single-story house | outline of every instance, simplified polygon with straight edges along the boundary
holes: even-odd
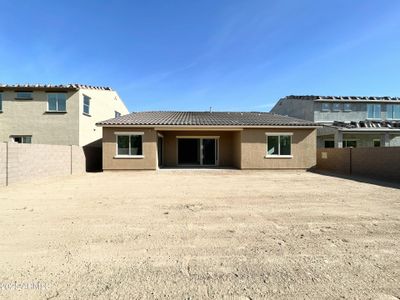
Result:
[[[217,167],[247,169],[310,169],[316,165],[316,128],[319,126],[312,122],[264,112],[193,112],[155,111],[153,112],[138,112],[103,121],[96,124],[103,129],[103,170],[153,170],[164,167]]]

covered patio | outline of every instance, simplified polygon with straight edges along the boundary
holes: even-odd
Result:
[[[240,140],[241,130],[217,130],[213,131],[195,130],[174,130],[163,128],[157,129],[158,140],[157,141],[158,165],[160,168],[167,167],[209,167],[236,168],[240,168]]]

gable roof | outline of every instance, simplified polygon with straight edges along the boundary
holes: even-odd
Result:
[[[178,111],[150,111],[148,112],[137,112],[100,122],[96,124],[100,126],[115,125],[119,125],[142,126],[146,125],[153,126],[304,126],[317,127],[318,125],[312,122],[265,112],[200,112]]]

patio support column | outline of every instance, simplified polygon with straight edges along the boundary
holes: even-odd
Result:
[[[339,130],[335,132],[334,139],[335,148],[343,148],[343,133]]]
[[[383,142],[384,147],[390,147],[390,140],[389,133],[385,133],[384,136],[384,144]]]

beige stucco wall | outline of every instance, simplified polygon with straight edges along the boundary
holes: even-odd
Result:
[[[5,142],[10,141],[10,135],[32,135],[32,143],[41,144],[53,144],[78,145],[79,141],[79,136],[78,132],[79,128],[78,120],[79,108],[79,93],[76,91],[69,91],[67,94],[67,100],[66,105],[67,113],[47,113],[47,94],[45,90],[33,91],[33,100],[16,100],[16,91],[1,91],[3,100],[3,111],[0,115],[0,142]]]
[[[164,166],[171,167],[177,166],[177,136],[215,136],[219,137],[219,166],[224,167],[235,167],[245,169],[308,169],[316,166],[316,130],[312,129],[243,129],[243,131],[160,131],[164,138]],[[119,128],[103,127],[103,170],[146,169],[157,169],[157,144],[158,132],[151,128],[139,128],[137,127]],[[143,139],[143,150],[144,158],[115,158],[116,152],[116,137],[115,132],[144,132]],[[293,133],[292,140],[292,158],[265,158],[266,152],[266,132],[289,132]]]
[[[115,117],[115,111],[119,112],[123,115],[129,113],[128,109],[115,91],[100,90],[92,89],[80,89],[79,92],[79,145],[83,146],[102,138],[102,130],[94,124],[98,122],[106,120]],[[83,101],[84,95],[90,97],[90,116],[83,114]]]
[[[307,169],[315,167],[316,163],[316,129],[291,129],[243,129],[241,136],[241,169]],[[266,152],[266,132],[289,132],[293,133],[292,140],[292,158],[265,158]]]
[[[210,136],[219,137],[219,166],[224,167],[230,167],[235,166],[234,161],[234,152],[241,150],[235,148],[233,144],[233,137],[236,132],[228,131],[162,131],[160,132],[164,137],[164,166],[171,167],[177,166],[177,136],[191,136],[195,137],[206,136]]]
[[[102,134],[101,128],[96,127],[94,123],[115,117],[115,111],[119,112],[123,115],[128,113],[128,110],[115,91],[90,89],[70,90],[67,92],[66,113],[51,112],[47,112],[48,99],[47,98],[47,92],[57,92],[57,90],[49,90],[33,90],[33,100],[15,100],[16,94],[15,90],[7,90],[1,91],[3,102],[3,112],[0,112],[0,142],[5,142],[10,141],[10,135],[32,135],[32,143],[38,144],[78,145],[83,146],[101,138]],[[83,115],[83,95],[87,95],[91,98],[90,109],[90,116]],[[58,92],[64,92],[67,90],[61,90]]]
[[[138,170],[143,169],[143,170],[147,169],[152,170],[157,169],[157,132],[151,128],[111,128],[103,127],[103,170],[125,170],[134,169]],[[116,137],[115,132],[143,132],[143,158],[115,158],[116,154]]]
[[[232,163],[235,168],[241,169],[241,144],[242,132],[240,131],[233,133],[232,147],[234,150],[233,152]]]

